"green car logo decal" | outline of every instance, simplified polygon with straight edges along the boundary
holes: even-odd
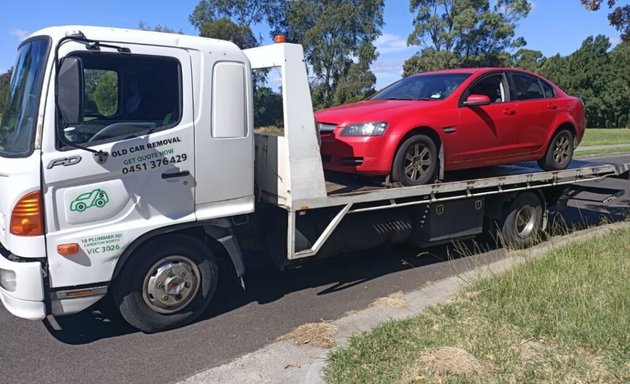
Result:
[[[80,195],[71,203],[70,207],[70,211],[83,212],[89,208],[93,207],[102,208],[106,206],[109,202],[109,198],[106,192],[99,188],[89,192]]]

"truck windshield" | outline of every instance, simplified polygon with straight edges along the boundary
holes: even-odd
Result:
[[[48,38],[36,38],[26,42],[19,48],[17,61],[13,71],[9,87],[5,108],[2,112],[2,118],[0,122],[0,156],[7,157],[25,157],[30,155],[33,151],[37,122],[38,107],[43,83],[44,71],[50,43]]]

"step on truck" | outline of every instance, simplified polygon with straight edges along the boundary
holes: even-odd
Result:
[[[221,273],[233,273],[244,286],[244,252],[264,249],[280,269],[313,258],[361,251],[395,243],[409,243],[420,247],[474,236],[497,229],[506,244],[521,247],[533,244],[545,228],[547,207],[563,202],[584,190],[603,193],[612,199],[619,191],[594,189],[583,182],[628,175],[628,164],[607,164],[574,161],[566,171],[543,172],[527,163],[442,176],[435,184],[411,187],[392,187],[325,174],[322,167],[302,46],[284,43],[242,50],[230,42],[175,34],[81,26],[51,27],[35,33],[20,44],[0,129],[0,299],[9,312],[19,317],[33,320],[77,313],[109,295],[126,321],[144,332],[160,331],[190,323],[208,307],[216,291],[220,258],[231,268],[222,268]],[[278,68],[282,81],[284,130],[282,135],[255,135],[252,70]]]

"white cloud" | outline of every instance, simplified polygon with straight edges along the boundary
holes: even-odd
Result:
[[[10,34],[17,37],[18,39],[23,40],[30,34],[26,31],[22,29],[16,28],[12,28],[14,29],[9,30],[9,34]]]
[[[385,33],[376,39],[375,44],[377,51],[382,54],[385,53],[403,52],[405,51],[415,49],[412,47],[407,47],[407,40],[398,35]]]
[[[376,89],[379,89],[396,81],[402,78],[402,71],[403,64],[405,60],[406,59],[402,58],[398,59],[378,60],[372,64],[371,69],[375,75],[377,79],[375,86]]]

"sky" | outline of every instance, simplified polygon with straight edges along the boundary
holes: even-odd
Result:
[[[148,26],[160,25],[195,36],[197,32],[187,20],[199,0],[109,0],[102,2],[86,0],[66,0],[62,2],[47,0],[4,1],[0,15],[0,74],[13,66],[16,50],[21,40],[41,28],[58,25],[93,25],[136,29],[141,21]],[[589,12],[582,7],[579,0],[532,0],[532,10],[527,18],[520,21],[516,36],[523,36],[527,42],[527,48],[541,51],[547,56],[558,54],[566,55],[576,50],[587,36],[601,34],[608,36],[614,47],[619,41],[619,33],[608,25],[607,12],[604,4],[599,12]],[[376,89],[400,79],[404,60],[419,50],[419,47],[407,47],[407,37],[412,30],[413,15],[409,9],[409,0],[385,0],[385,23],[382,36],[375,42],[380,56],[371,67],[377,78]],[[269,38],[262,27],[253,29],[269,42]],[[628,2],[620,0],[621,5]]]

